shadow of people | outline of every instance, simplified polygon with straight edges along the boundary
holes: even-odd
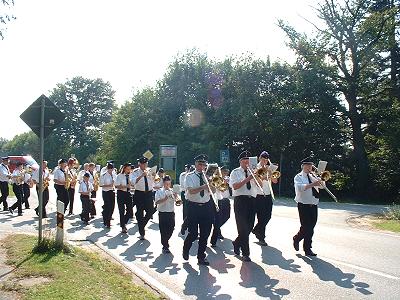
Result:
[[[128,244],[128,237],[130,237],[126,234],[121,233],[123,232],[119,232],[118,234],[108,239],[104,242],[101,244],[107,247],[109,249],[115,249],[119,246],[127,246]]]
[[[147,252],[147,248],[150,246],[150,242],[147,240],[139,240],[131,246],[124,251],[126,252],[121,253],[121,256],[125,257],[124,259],[127,261],[136,261],[134,260],[146,261],[154,258],[153,253],[154,252],[148,251]]]
[[[296,264],[294,264],[294,260],[292,259],[288,259],[284,258],[281,251],[273,247],[267,246],[263,247],[261,247],[262,249],[262,262],[268,265],[276,265],[280,267],[282,269],[290,271],[296,273],[301,272],[300,270],[300,266]]]
[[[221,294],[217,295],[217,293],[222,287],[218,285],[215,285],[217,279],[209,273],[209,269],[204,266],[200,266],[197,272],[190,264],[186,262],[183,265],[184,270],[188,273],[184,284],[184,288],[183,293],[186,295],[192,295],[196,297],[195,299],[203,300],[212,299],[224,300],[228,300],[232,298],[230,295],[225,294]]]
[[[246,288],[254,288],[257,295],[270,299],[280,299],[284,296],[291,294],[289,290],[281,288],[275,288],[279,281],[277,279],[273,279],[266,275],[264,269],[256,263],[252,262],[243,262],[240,270],[240,274],[242,282],[238,283],[242,286]]]
[[[344,288],[351,289],[355,288],[359,292],[365,295],[369,295],[374,294],[368,290],[369,284],[362,282],[354,282],[355,274],[349,273],[345,273],[337,267],[328,262],[316,257],[311,258],[297,254],[297,256],[304,260],[308,265],[310,265],[313,271],[321,280],[326,281],[330,281],[334,282],[338,286]]]
[[[160,254],[153,262],[150,266],[150,268],[154,268],[158,273],[163,273],[167,271],[170,275],[174,275],[178,273],[178,271],[182,269],[180,268],[179,268],[177,263],[172,263],[174,256],[171,254]]]
[[[231,260],[227,258],[223,250],[218,246],[215,248],[206,248],[207,258],[210,262],[210,267],[218,271],[218,273],[228,273],[228,269],[234,268],[235,266],[234,264],[230,264],[228,263],[232,261]]]

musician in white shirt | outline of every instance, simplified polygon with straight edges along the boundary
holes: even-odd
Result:
[[[102,188],[102,197],[104,202],[102,216],[103,214],[103,222],[105,227],[110,228],[112,215],[114,211],[115,205],[115,201],[114,184],[116,180],[116,176],[114,172],[114,165],[108,162],[106,172],[100,175],[100,185]]]
[[[53,172],[54,187],[55,187],[57,195],[57,200],[62,201],[64,204],[64,211],[66,211],[68,205],[69,199],[68,191],[65,187],[66,176],[66,172],[67,160],[65,159],[60,159],[58,162],[58,167],[55,168]]]
[[[91,193],[90,202],[90,215],[92,219],[94,218],[96,214],[96,210],[95,203],[97,197],[97,193],[99,182],[99,175],[96,169],[96,167],[95,163],[91,162],[88,164],[89,182],[93,184],[93,189]]]
[[[11,180],[11,175],[8,164],[9,164],[9,158],[8,156],[6,157],[2,157],[2,162],[0,165],[0,189],[1,193],[0,200],[0,205],[2,202],[4,211],[8,211],[8,207],[7,198],[9,194],[9,185],[8,185],[10,178]]]
[[[209,188],[204,177],[203,171],[205,171],[207,164],[208,156],[204,154],[201,154],[195,157],[195,171],[188,173],[185,181],[186,193],[186,197],[188,201],[188,216],[187,214],[188,228],[189,232],[185,239],[183,249],[183,258],[188,261],[189,257],[189,252],[192,245],[198,236],[198,227],[199,229],[199,237],[197,257],[199,265],[209,265],[205,252],[207,247],[207,241],[210,234],[215,210],[214,203],[211,199]]]
[[[42,217],[47,219],[46,206],[49,200],[49,192],[48,188],[50,180],[50,175],[49,171],[47,167],[48,163],[45,159],[42,163],[43,175],[42,173],[43,181],[43,185],[42,202],[43,200],[42,207]],[[39,187],[39,174],[40,170],[39,168],[33,172],[32,177],[34,184],[36,184],[36,189],[39,199],[39,192],[40,194]],[[38,207],[34,209],[36,213],[39,217],[39,204]]]
[[[30,188],[33,187],[32,176],[27,170],[24,174],[24,181],[22,189],[23,195],[23,201],[22,201],[25,206],[25,209],[29,209],[30,207],[29,202],[30,192]],[[23,166],[27,169],[32,171],[31,167],[30,167],[26,164]]]
[[[126,223],[128,223],[129,219],[133,218],[132,198],[130,192],[130,182],[129,178],[131,170],[131,163],[126,163],[122,165],[119,173],[116,178],[115,185],[116,190],[117,188],[117,202],[119,211],[120,219],[120,225],[122,229],[122,233],[127,233]]]
[[[70,181],[70,186],[67,191],[68,191],[69,201],[69,211],[68,215],[72,215],[73,213],[73,208],[75,196],[75,188],[77,181],[77,170],[75,169],[76,159],[77,158],[69,158],[68,163],[66,170],[68,177],[69,175]]]
[[[153,203],[152,190],[154,185],[154,181],[152,177],[148,168],[148,159],[145,157],[141,157],[139,160],[139,167],[132,172],[131,177],[131,181],[135,186],[135,193],[134,197],[136,206],[137,206],[136,217],[138,224],[140,237],[140,241],[145,239],[145,227],[150,219],[154,211]]]
[[[259,245],[264,246],[268,245],[265,241],[265,236],[266,226],[270,220],[272,214],[273,200],[271,195],[272,183],[276,184],[278,180],[274,178],[270,178],[269,179],[270,175],[265,175],[259,182],[263,190],[257,189],[257,195],[255,201],[255,207],[257,219],[257,223],[254,227],[252,231],[255,235],[258,240]],[[270,160],[269,162],[270,154],[266,151],[262,151],[259,157],[259,162],[256,168],[261,168],[270,169]]]
[[[294,186],[296,195],[295,200],[297,203],[298,210],[301,226],[297,234],[293,238],[293,246],[297,252],[299,249],[299,242],[304,239],[303,244],[303,248],[306,256],[314,256],[318,255],[311,250],[312,246],[312,239],[314,232],[314,228],[317,222],[318,214],[319,193],[319,189],[323,183],[320,179],[315,177],[312,171],[313,166],[312,157],[309,157],[302,160],[301,165],[302,171],[294,177]]]
[[[83,180],[83,175],[88,172],[89,168],[89,163],[84,163],[83,168],[83,170],[80,170],[78,174],[78,181],[80,184]]]
[[[215,211],[215,219],[213,225],[213,229],[210,241],[212,247],[216,247],[217,240],[220,239],[224,239],[224,238],[221,232],[221,227],[229,220],[230,216],[231,207],[230,202],[230,192],[228,187],[227,189],[223,191],[217,190],[215,193],[218,199],[218,203],[219,211]],[[221,169],[221,174],[225,183],[229,186],[229,169],[224,165]]]
[[[14,193],[18,201],[13,204],[13,205],[9,207],[9,211],[13,214],[13,210],[18,209],[18,216],[22,216],[22,211],[23,193],[23,189],[22,191],[24,180],[23,165],[21,162],[17,162],[16,167],[12,174],[13,190]]]
[[[90,199],[93,188],[93,184],[89,181],[90,175],[89,173],[85,173],[82,177],[82,181],[80,182],[79,189],[80,197],[82,204],[82,213],[80,214],[81,220],[85,223],[83,224],[88,224],[90,217],[89,219],[90,207]]]
[[[250,261],[249,236],[254,225],[255,216],[254,197],[257,193],[256,189],[257,186],[249,168],[249,161],[250,151],[244,151],[238,156],[240,166],[232,171],[230,177],[230,185],[232,188],[232,192],[234,199],[234,210],[238,234],[237,238],[233,241],[234,253],[239,256],[242,250],[242,261]]]
[[[171,178],[168,174],[162,179],[163,187],[157,190],[155,196],[155,204],[157,205],[157,209],[159,213],[159,226],[161,238],[162,249],[163,253],[170,253],[169,246],[169,240],[173,233],[175,226],[175,215],[174,211],[175,203],[175,196],[173,191],[171,188]]]

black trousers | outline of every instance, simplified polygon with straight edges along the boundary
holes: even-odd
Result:
[[[21,215],[22,215],[22,211],[23,193],[23,185],[18,185],[14,183],[13,182],[12,188],[13,186],[13,191],[17,199],[17,202],[13,204],[10,208],[14,211],[17,207],[18,209],[18,214]]]
[[[96,195],[97,195],[96,191],[92,191],[91,193],[90,206],[90,214],[91,216],[95,216],[96,214],[95,200],[92,199],[96,199]]]
[[[230,200],[226,198],[224,198],[218,201],[219,211],[217,212],[215,208],[215,217],[213,225],[213,231],[211,237],[211,244],[216,244],[218,237],[221,233],[221,229],[220,229],[227,221],[230,217],[230,213],[231,209]]]
[[[138,221],[139,233],[141,235],[145,235],[145,227],[150,219],[154,211],[153,200],[151,191],[147,192],[140,191],[136,190],[135,193],[135,200],[137,208],[136,214],[137,223]]]
[[[212,199],[206,203],[200,204],[189,201],[187,202],[188,208],[187,214],[188,226],[188,230],[189,232],[184,241],[183,253],[188,253],[193,243],[199,235],[198,231],[200,231],[198,246],[197,259],[204,259],[206,255],[205,253],[207,245],[207,241],[210,234],[212,225],[214,221],[214,214],[215,208]]]
[[[119,211],[120,219],[120,225],[122,228],[126,227],[127,222],[128,224],[129,219],[133,217],[132,199],[131,196],[130,192],[125,191],[117,190],[117,203]]]
[[[304,239],[303,245],[303,249],[306,251],[312,249],[312,239],[314,232],[314,228],[317,222],[318,214],[318,206],[309,204],[298,203],[298,211],[301,225],[300,229],[297,234],[293,237],[295,241],[299,242]]]
[[[271,218],[273,204],[272,197],[271,195],[257,195],[256,199],[255,200],[255,210],[257,218],[257,223],[253,229],[252,231],[259,240],[264,240],[265,238],[265,234],[266,226],[270,220]]]
[[[237,238],[232,242],[241,249],[242,255],[246,256],[250,256],[249,241],[249,236],[254,225],[255,215],[255,203],[254,205],[255,198],[250,196],[235,196],[234,199],[234,210],[237,228],[238,234]]]
[[[82,204],[82,211],[80,215],[82,221],[87,222],[89,221],[90,205],[91,200],[90,199],[88,195],[80,195],[80,197]]]
[[[68,189],[69,205],[69,213],[72,214],[73,212],[73,208],[75,193],[75,188],[70,188]]]
[[[110,224],[113,212],[114,212],[115,204],[115,194],[113,190],[109,191],[102,191],[102,196],[104,203],[103,207],[102,205],[103,210],[102,214],[103,218],[103,222],[105,226],[110,226]]]
[[[6,181],[1,181],[0,184],[0,189],[1,193],[0,200],[0,205],[2,202],[4,210],[7,210],[8,208],[7,198],[9,194],[9,189],[8,182]]]
[[[164,249],[165,248],[169,248],[169,240],[171,237],[173,233],[175,226],[175,213],[173,212],[159,212],[159,226],[161,237],[161,243]]]
[[[43,190],[43,194],[42,199],[43,199],[42,214],[43,217],[47,217],[46,208],[47,203],[48,205],[49,197],[49,192],[48,188],[47,188]],[[36,186],[36,190],[39,200],[39,189],[37,184]],[[36,210],[37,214],[39,214],[39,203],[38,206],[35,210]]]
[[[26,210],[27,209],[30,207],[28,199],[29,199],[30,195],[30,188],[29,184],[25,183],[23,185],[23,202],[25,206]]]
[[[66,211],[69,201],[68,191],[67,190],[64,185],[60,185],[56,184],[54,185],[57,195],[57,200],[58,200],[64,203],[64,212]]]

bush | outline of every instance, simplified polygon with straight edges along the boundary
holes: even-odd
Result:
[[[385,218],[389,219],[390,220],[395,220],[400,221],[400,205],[393,204],[392,206],[388,208],[387,212],[385,214]]]

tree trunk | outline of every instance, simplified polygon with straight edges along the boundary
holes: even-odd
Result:
[[[348,94],[346,94],[346,99],[349,104],[349,116],[352,128],[352,137],[354,150],[354,154],[356,162],[357,177],[355,181],[356,187],[356,194],[364,196],[368,194],[372,189],[371,179],[370,174],[370,168],[365,146],[364,138],[363,133],[361,127],[361,117],[357,110],[356,103],[357,103],[355,91],[352,91]]]

